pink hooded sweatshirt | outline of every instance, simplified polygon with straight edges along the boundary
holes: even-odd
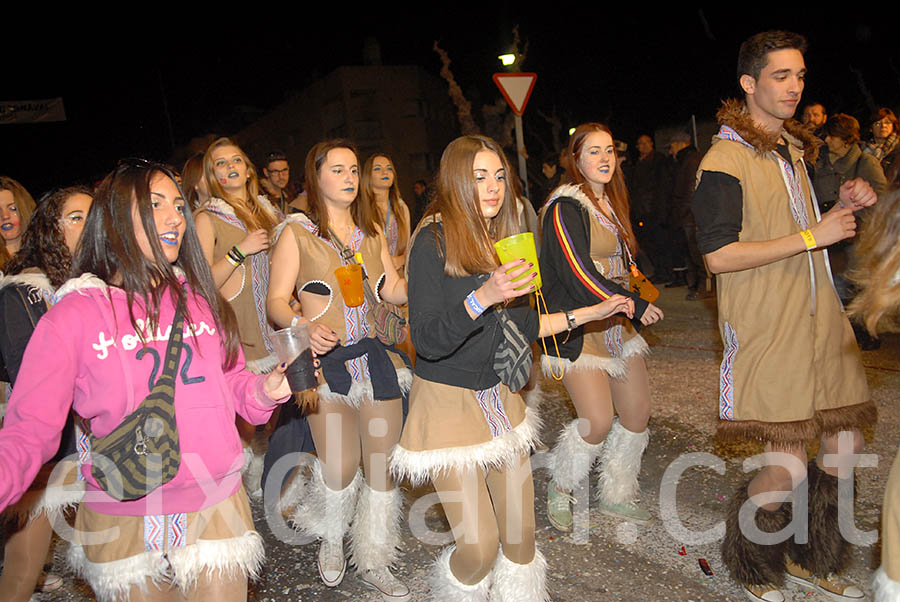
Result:
[[[162,373],[159,358],[164,357],[175,308],[167,292],[162,295],[158,329],[145,333],[146,346],[142,344],[131,323],[124,292],[88,274],[65,283],[56,294],[61,298],[40,320],[27,346],[0,435],[0,510],[20,499],[41,467],[58,449],[60,434],[71,408],[85,420],[98,438],[108,434],[149,395],[150,383]],[[241,485],[242,447],[235,425],[236,413],[252,424],[265,424],[277,404],[263,390],[265,376],[246,372],[242,353],[233,368],[224,371],[225,348],[205,299],[192,295],[188,288],[181,364],[176,375],[175,405],[182,460],[176,478],[137,501],[120,502],[101,491],[92,477],[89,456],[80,469],[86,480],[84,503],[97,512],[133,516],[197,512],[232,496]],[[147,320],[143,303],[136,296],[133,310],[141,329]]]

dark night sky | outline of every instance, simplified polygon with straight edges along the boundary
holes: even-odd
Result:
[[[796,4],[795,16],[754,16],[736,24],[733,9],[661,11],[606,9],[601,5],[577,3],[578,12],[559,10],[551,14],[523,8],[521,2],[495,6],[448,4],[442,13],[425,14],[418,2],[416,10],[400,5],[371,5],[349,13],[346,7],[285,7],[264,16],[271,20],[245,18],[250,7],[239,8],[237,17],[218,28],[207,17],[144,20],[141,26],[102,25],[102,18],[80,29],[42,24],[41,29],[4,25],[4,75],[0,84],[0,100],[23,100],[63,96],[68,118],[66,123],[0,126],[0,172],[22,181],[36,196],[48,187],[101,176],[121,156],[169,157],[171,147],[213,130],[225,136],[236,112],[268,109],[339,65],[362,63],[362,39],[373,34],[380,42],[384,64],[419,64],[437,76],[441,63],[431,47],[435,38],[451,56],[456,78],[473,103],[493,102],[498,94],[489,76],[500,68],[495,56],[511,43],[514,24],[530,45],[523,70],[538,72],[539,78],[525,115],[526,130],[544,127],[536,112],[554,110],[570,126],[586,120],[606,121],[618,137],[631,142],[642,131],[687,121],[693,112],[700,118],[712,118],[721,98],[737,95],[734,68],[739,42],[759,30],[778,28],[795,30],[808,37],[806,100],[821,99],[831,112],[845,111],[865,120],[870,112],[859,82],[861,77],[876,104],[897,108],[900,103],[900,55],[895,17],[884,13],[840,17],[831,12],[812,17],[806,5]],[[263,28],[271,22],[281,23],[276,33]],[[171,137],[165,111],[164,98],[172,122]]]

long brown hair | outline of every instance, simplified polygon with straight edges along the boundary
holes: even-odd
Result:
[[[638,248],[637,242],[631,227],[630,218],[630,206],[627,189],[621,171],[618,167],[617,161],[618,155],[614,148],[614,159],[611,164],[614,168],[612,179],[604,188],[612,209],[618,222],[617,229],[629,248],[632,254],[636,256]],[[595,122],[580,124],[571,135],[566,153],[566,162],[572,182],[576,184],[582,184],[581,188],[591,201],[594,206],[600,209],[598,201],[577,164],[584,146],[585,139],[591,132],[605,132],[613,139],[612,131],[606,125]]]
[[[7,190],[11,192],[17,209],[20,220],[20,237],[24,235],[36,206],[33,198],[21,184],[12,178],[5,176],[0,176],[0,190]],[[5,244],[0,244],[0,270],[4,269],[11,256],[7,249]]]
[[[186,196],[185,199],[188,203],[189,207],[192,211],[199,208],[201,204],[197,187],[200,181],[205,178],[204,153],[198,152],[189,158],[185,163],[182,169],[182,187]],[[207,191],[209,191],[209,186],[207,183]]]
[[[408,212],[403,211],[401,206],[405,204],[400,197],[398,180],[393,160],[386,152],[376,152],[367,159],[362,170],[360,182],[360,199],[362,203],[369,206],[371,211],[380,218],[378,222],[383,223],[384,217],[379,211],[374,192],[372,171],[375,158],[382,157],[387,159],[394,171],[394,180],[388,192],[390,211],[396,217],[399,232],[397,254],[404,254],[408,241],[408,235],[409,225],[407,221]]]
[[[114,283],[125,291],[131,324],[141,339],[145,330],[137,325],[133,308],[135,297],[139,297],[148,314],[147,331],[153,332],[158,328],[160,302],[163,294],[169,294],[174,304],[186,300],[185,290],[175,270],[181,268],[193,296],[204,299],[221,334],[226,353],[224,368],[233,367],[237,361],[240,343],[235,313],[216,288],[196,232],[191,211],[184,211],[185,230],[177,260],[171,265],[163,253],[154,221],[150,188],[151,180],[159,173],[177,183],[174,173],[168,166],[139,160],[129,160],[123,162],[103,180],[97,189],[73,262],[73,274],[92,273],[108,284]],[[136,203],[144,231],[153,253],[154,261],[147,259],[139,248],[135,234],[132,212]],[[191,323],[189,307],[185,305],[185,323]]]
[[[305,162],[305,176],[307,189],[308,213],[311,220],[318,228],[320,237],[327,238],[329,225],[327,210],[319,184],[320,171],[330,151],[339,148],[345,148],[354,153],[358,161],[358,154],[353,143],[344,139],[334,139],[321,142],[312,147],[307,155]],[[376,215],[374,209],[365,203],[359,202],[359,188],[356,198],[350,208],[351,214],[356,225],[368,236],[377,236]]]
[[[210,196],[222,199],[233,209],[237,218],[244,224],[249,232],[261,228],[271,232],[277,224],[277,218],[264,209],[258,200],[259,188],[257,170],[244,151],[230,138],[222,137],[211,143],[204,155],[203,161],[204,173],[208,185]],[[231,146],[235,147],[247,166],[248,179],[246,183],[247,201],[243,200],[225,192],[215,175],[212,151],[223,146]]]
[[[493,243],[498,240],[519,232],[516,201],[510,185],[506,183],[502,207],[489,226],[485,224],[473,171],[475,156],[482,150],[492,151],[498,155],[508,178],[513,176],[502,148],[493,139],[479,135],[471,135],[458,138],[449,144],[442,154],[435,198],[426,211],[426,216],[440,214],[446,248],[444,272],[449,276],[458,277],[490,272],[500,265]]]
[[[850,306],[851,313],[862,318],[867,329],[874,335],[878,329],[896,331],[900,329],[900,266],[900,188],[895,187],[879,200],[866,220],[859,238],[856,254],[860,263],[849,275],[862,289]]]

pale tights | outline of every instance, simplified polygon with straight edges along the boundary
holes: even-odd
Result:
[[[27,602],[33,593],[47,557],[52,535],[51,524],[45,512],[41,512],[35,519],[29,522],[9,537],[5,546],[3,570],[0,576],[0,600],[8,602]]]
[[[760,470],[749,484],[748,492],[751,498],[760,495],[755,501],[762,508],[769,511],[776,510],[795,487],[799,485],[806,477],[807,469],[807,454],[805,444],[780,445],[766,444],[765,453],[780,452],[788,455],[783,457],[770,456],[771,463]],[[833,476],[838,476],[839,465],[849,462],[848,452],[859,453],[862,449],[864,442],[861,432],[857,429],[848,432],[852,434],[852,446],[836,460],[831,457],[828,463],[833,466],[826,466],[824,455],[839,454],[838,434],[823,436],[816,461],[819,468]]]
[[[485,474],[479,470],[464,472],[449,470],[432,480],[453,533],[457,547],[450,559],[451,570],[459,581],[469,585],[479,583],[492,569],[501,543],[504,556],[516,564],[528,564],[534,559],[535,541],[534,491],[529,456],[522,456],[518,466],[501,471],[490,470]]]
[[[587,443],[594,445],[601,443],[606,437],[611,427],[615,410],[621,426],[634,433],[640,433],[646,430],[649,421],[650,409],[650,399],[649,380],[644,358],[640,356],[632,356],[626,359],[626,376],[620,379],[612,378],[603,370],[568,370],[563,378],[563,382],[575,407],[578,417],[587,420],[590,428],[586,434],[582,431],[582,436]]]
[[[333,490],[342,490],[352,482],[360,463],[361,454],[366,482],[370,488],[377,491],[389,491],[395,487],[389,473],[389,458],[392,448],[399,440],[402,427],[402,405],[400,398],[377,402],[363,401],[358,409],[343,403],[320,400],[317,412],[307,416],[315,444],[317,455],[322,467],[326,485]]]

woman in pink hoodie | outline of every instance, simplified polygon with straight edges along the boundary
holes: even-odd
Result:
[[[78,509],[69,560],[77,572],[90,584],[99,600],[180,600],[185,599],[247,600],[247,578],[257,576],[263,557],[262,540],[254,528],[239,473],[244,459],[234,422],[236,413],[252,424],[264,424],[277,404],[290,396],[282,365],[266,377],[245,371],[234,314],[214,285],[183,196],[168,167],[137,160],[124,162],[100,184],[72,270],[82,275],[59,288],[57,303],[40,319],[26,349],[0,437],[0,510],[19,499],[39,469],[55,453],[69,409],[74,409],[86,430],[98,439],[110,433],[141,404],[161,372],[160,359],[165,353],[177,305],[184,306],[183,348],[175,374],[174,397],[181,461],[175,477],[136,501],[120,501],[107,494],[93,477],[87,436],[79,440],[80,478],[84,480],[85,496]]]

